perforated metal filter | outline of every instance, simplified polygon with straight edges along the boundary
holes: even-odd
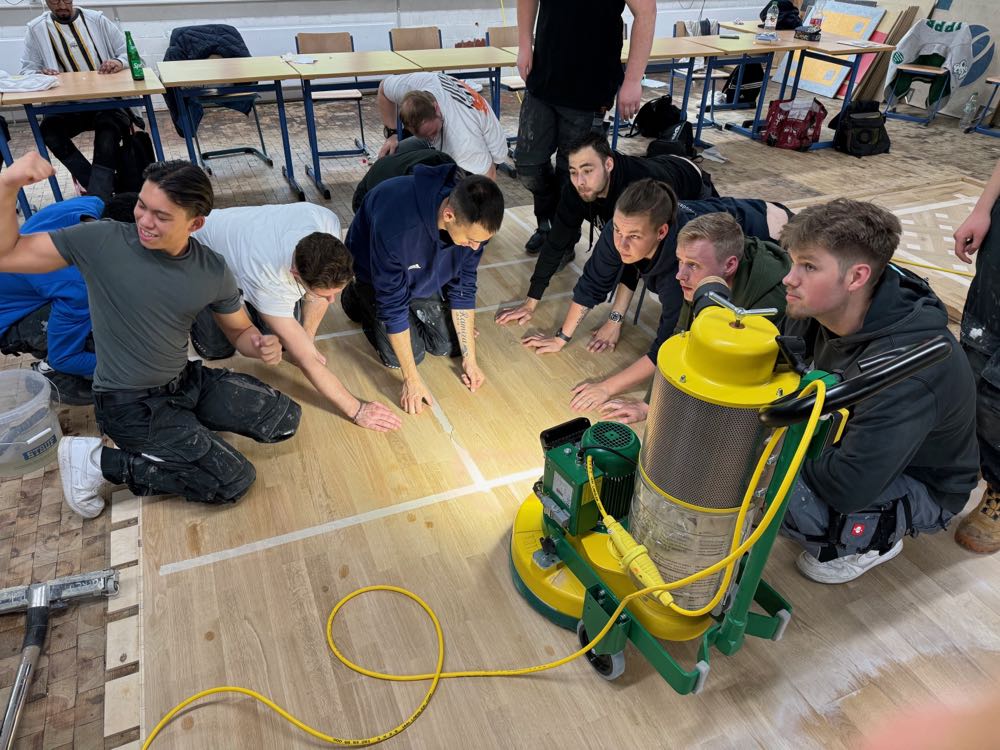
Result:
[[[675,498],[698,507],[717,509],[738,507],[741,503],[748,483],[765,443],[766,429],[759,421],[755,409],[739,409],[720,406],[694,398],[674,388],[658,370],[654,376],[650,409],[640,455],[640,463],[647,476],[663,491]]]

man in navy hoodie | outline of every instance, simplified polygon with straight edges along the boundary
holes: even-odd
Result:
[[[92,404],[91,386],[96,361],[86,286],[82,277],[74,266],[44,274],[0,273],[0,354],[29,354],[39,359],[33,366],[55,385],[62,403],[78,405]],[[21,226],[22,234],[52,231],[101,218],[105,205],[99,197],[84,196],[49,205],[37,212]]]
[[[485,243],[499,231],[504,209],[503,195],[495,182],[478,174],[459,179],[455,165],[430,166],[416,166],[412,175],[389,179],[368,192],[350,227],[345,242],[354,259],[355,280],[345,288],[340,300],[348,317],[360,324],[384,365],[400,369],[404,377],[400,405],[410,414],[420,413],[424,402],[432,405],[432,397],[416,368],[426,354],[462,357],[463,382],[474,393],[486,379],[475,358],[474,315],[478,267]]]

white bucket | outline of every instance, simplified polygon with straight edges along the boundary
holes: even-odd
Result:
[[[41,374],[29,369],[0,371],[0,476],[19,476],[43,467],[57,456],[57,442],[62,436],[58,419],[50,405],[51,386],[48,380]]]

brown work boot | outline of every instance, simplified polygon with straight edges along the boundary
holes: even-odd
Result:
[[[978,506],[962,520],[955,533],[955,539],[958,544],[968,550],[978,554],[990,554],[1000,551],[1000,490],[988,485],[982,500]]]

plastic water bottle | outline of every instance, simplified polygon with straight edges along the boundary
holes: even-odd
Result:
[[[959,123],[959,129],[963,131],[971,128],[978,108],[978,92],[973,92],[963,109],[963,113]]]
[[[764,25],[765,30],[772,31],[776,30],[779,13],[779,8],[777,0],[773,0],[768,8]]]

